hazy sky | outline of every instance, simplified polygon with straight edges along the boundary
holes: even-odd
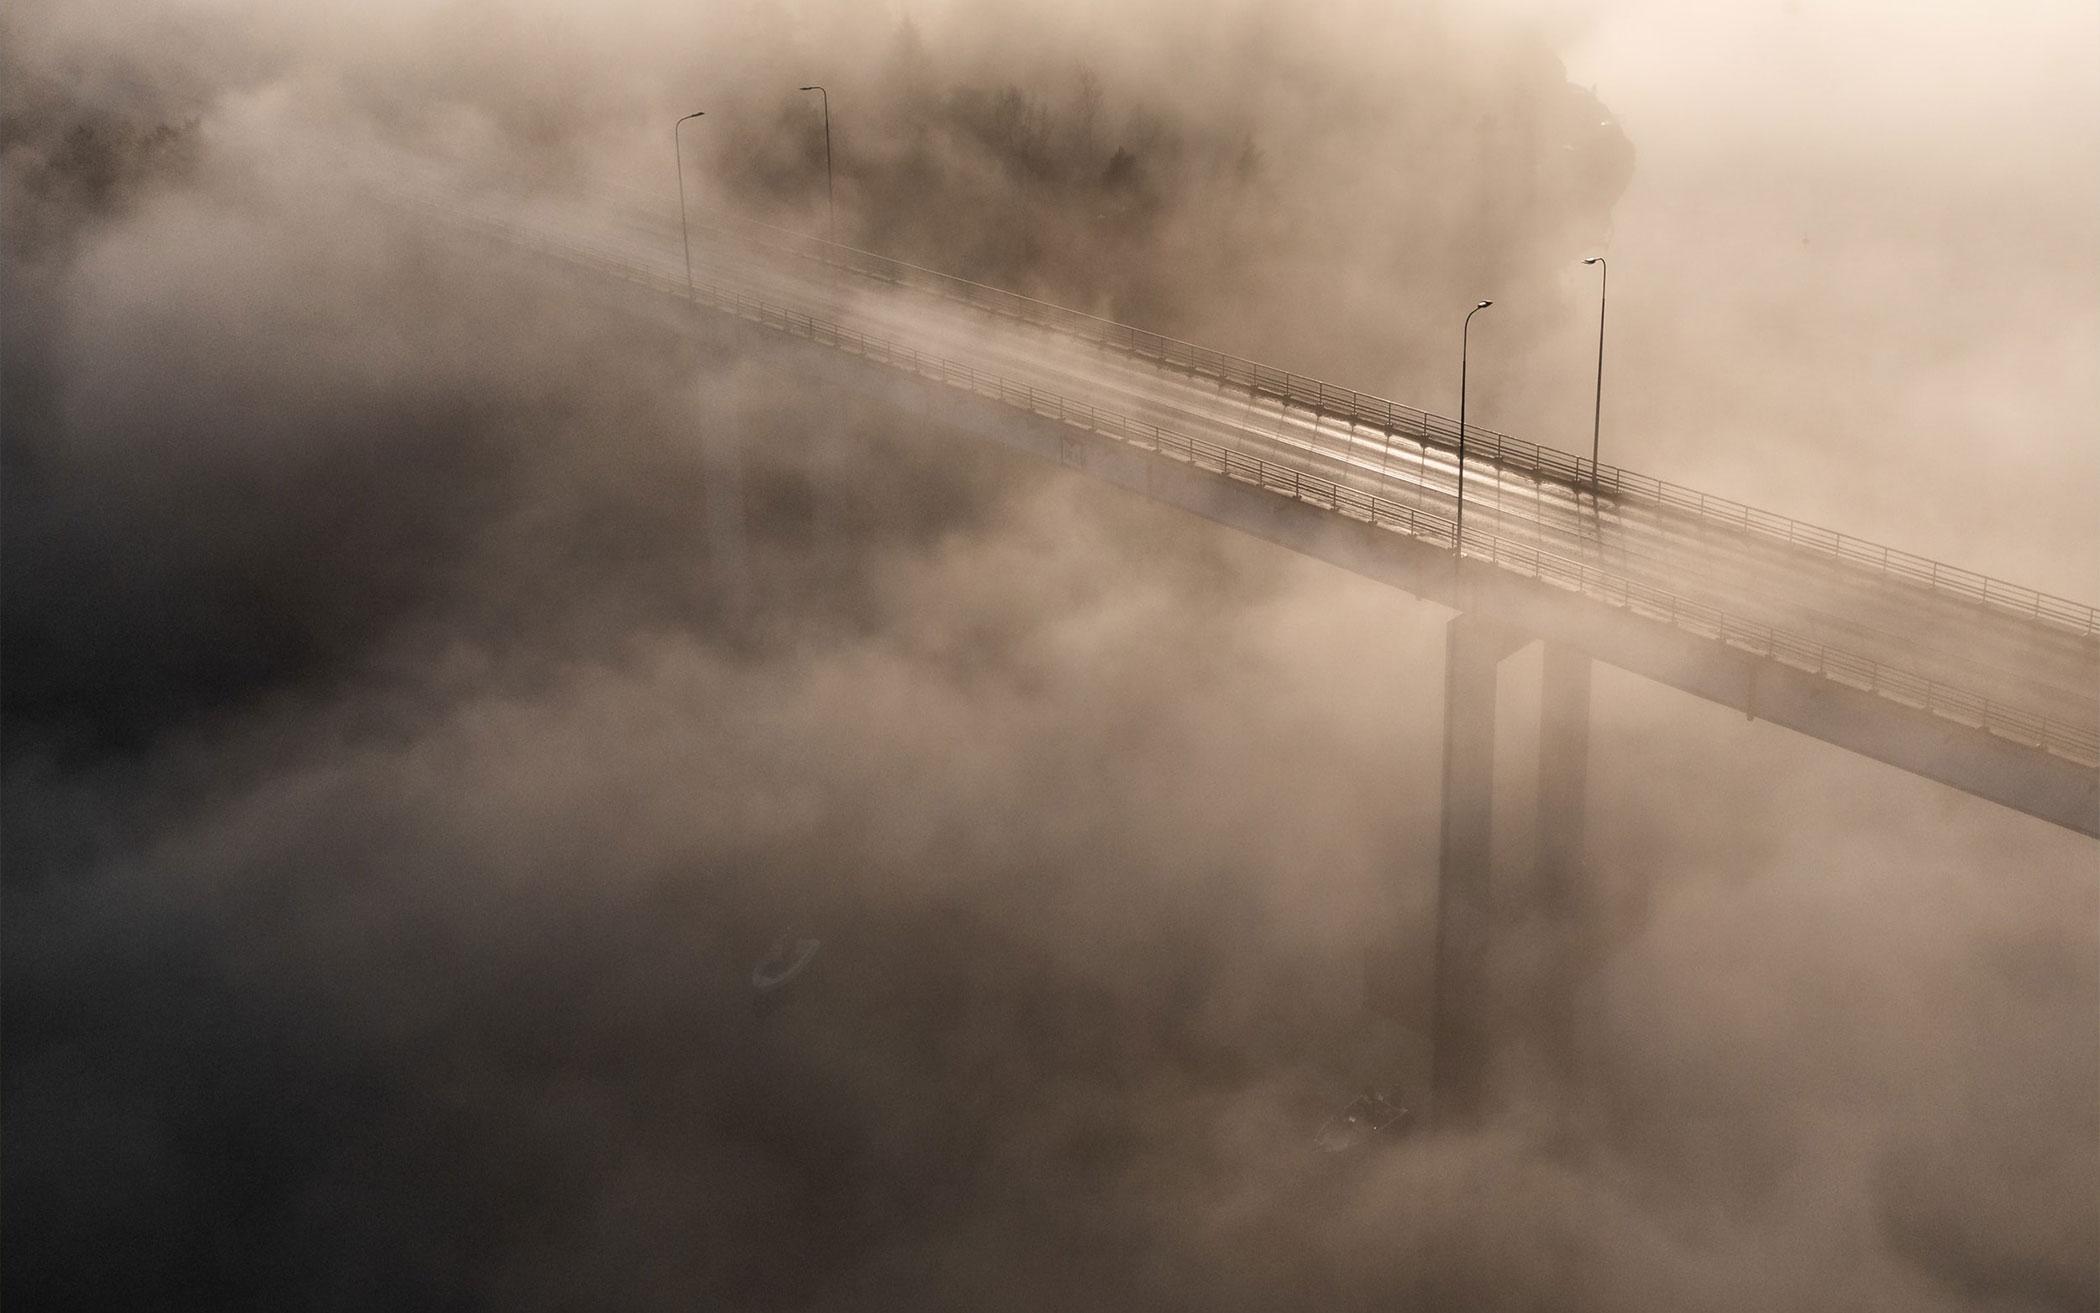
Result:
[[[2100,406],[2100,11],[2088,3],[1933,4],[1702,1],[1576,6],[1564,48],[1571,78],[1596,87],[1636,143],[1640,163],[1614,218],[1618,343],[1614,415],[1643,450],[1624,458],[1693,483],[2085,598],[2100,592],[2100,474],[2092,417]],[[1828,486],[1827,474],[1851,472],[1855,454],[1886,463],[1890,481]]]

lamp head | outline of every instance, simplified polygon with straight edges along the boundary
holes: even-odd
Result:
[[[1586,265],[1594,265],[1602,263],[1602,257],[1591,257],[1583,260],[1582,263]]]
[[[1490,307],[1494,304],[1491,300],[1482,300],[1477,303],[1475,309],[1482,309]]]
[[[804,86],[797,88],[802,91],[821,90],[823,88],[812,85],[810,86]]]

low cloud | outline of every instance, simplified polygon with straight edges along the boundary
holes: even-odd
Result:
[[[1396,918],[1425,986],[1436,841],[1441,619],[1385,590],[819,388],[786,388],[730,334],[677,334],[514,253],[446,236],[360,194],[345,148],[450,157],[462,182],[559,199],[586,193],[669,230],[668,109],[709,109],[692,157],[710,201],[811,231],[822,225],[820,136],[800,81],[835,78],[842,228],[853,241],[1378,387],[1447,356],[1445,304],[1573,262],[1607,232],[1634,146],[1553,53],[1594,15],[1144,10],[1113,44],[1060,7],[801,16],[637,4],[618,23],[522,4],[302,17],[247,7],[17,6],[6,19],[5,675],[6,1295],[25,1303],[693,1307],[1387,1307],[2077,1309],[2098,1301],[2094,888],[2087,846],[1735,717],[1600,674],[1590,866],[1622,912],[1615,949],[1581,985],[1582,1084],[1516,1091],[1482,1130],[1327,1156],[1313,1132],[1369,1082],[1420,1093],[1422,1035],[1361,1009],[1365,927]],[[718,589],[708,494],[734,451],[751,538],[747,611]],[[748,971],[790,921],[825,941],[808,976],[763,1006]],[[1550,302],[1509,318],[1515,356],[1557,349]]]

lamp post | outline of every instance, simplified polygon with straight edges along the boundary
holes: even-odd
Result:
[[[1598,467],[1601,432],[1601,395],[1604,361],[1606,299],[1608,291],[1608,264],[1603,256],[1584,259],[1583,264],[1599,266],[1601,275],[1598,346],[1595,401],[1593,412],[1593,433],[1592,476],[1593,488],[1599,483]]]
[[[799,87],[802,92],[816,91],[822,99],[824,125],[827,192],[827,224],[828,240],[836,245],[835,202],[833,184],[832,154],[828,102],[828,91],[820,85]]]
[[[1466,419],[1470,321],[1476,313],[1493,305],[1491,300],[1482,300],[1466,315],[1462,329],[1461,384],[1461,401],[1458,434],[1457,469],[1457,510],[1455,519],[1454,558],[1462,562]]]
[[[682,155],[679,134],[684,122],[704,116],[704,111],[696,111],[678,120],[674,125],[674,156],[677,166],[682,240],[689,298],[693,295],[693,283],[686,209],[686,194],[683,182]]]

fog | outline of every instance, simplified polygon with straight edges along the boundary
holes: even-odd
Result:
[[[1619,358],[1647,387],[1621,383],[1616,414],[1629,433],[1623,460],[1824,521],[2078,596],[2093,596],[2100,559],[2089,525],[2100,487],[2083,416],[2100,396],[2099,262],[2090,239],[2100,210],[2100,96],[2091,74],[2100,58],[2100,20],[2087,5],[2042,3],[1933,10],[1872,3],[1629,5],[1605,15],[1567,48],[1572,78],[1596,86],[1640,146],[1643,164],[1613,218]]]
[[[2100,1306],[2100,886],[2093,842],[1607,668],[1596,672],[1585,862],[1605,940],[1573,995],[1579,1079],[1543,1081],[1517,1014],[1483,1121],[1323,1152],[1321,1125],[1372,1084],[1420,1106],[1436,874],[1445,610],[1078,476],[921,425],[845,390],[787,382],[740,329],[674,322],[521,250],[466,238],[376,192],[373,161],[428,160],[459,190],[611,212],[676,244],[670,121],[699,108],[686,160],[699,206],[811,232],[826,222],[816,80],[831,90],[840,239],[1449,413],[1463,309],[1493,297],[1473,336],[1473,421],[1575,451],[1589,441],[1598,253],[1613,261],[1604,459],[2078,598],[2100,593],[2092,414],[2100,398],[2100,16],[2068,3],[1950,14],[1879,3],[912,5],[137,5],[32,1],[0,15],[0,143],[6,223],[0,677],[4,711],[0,1285],[25,1307],[2084,1309]],[[1536,653],[1505,671],[1497,879],[1528,871]],[[1396,1017],[1365,1011],[1363,950],[1391,924],[1408,970]],[[761,998],[750,972],[790,923],[823,940],[805,975]]]

